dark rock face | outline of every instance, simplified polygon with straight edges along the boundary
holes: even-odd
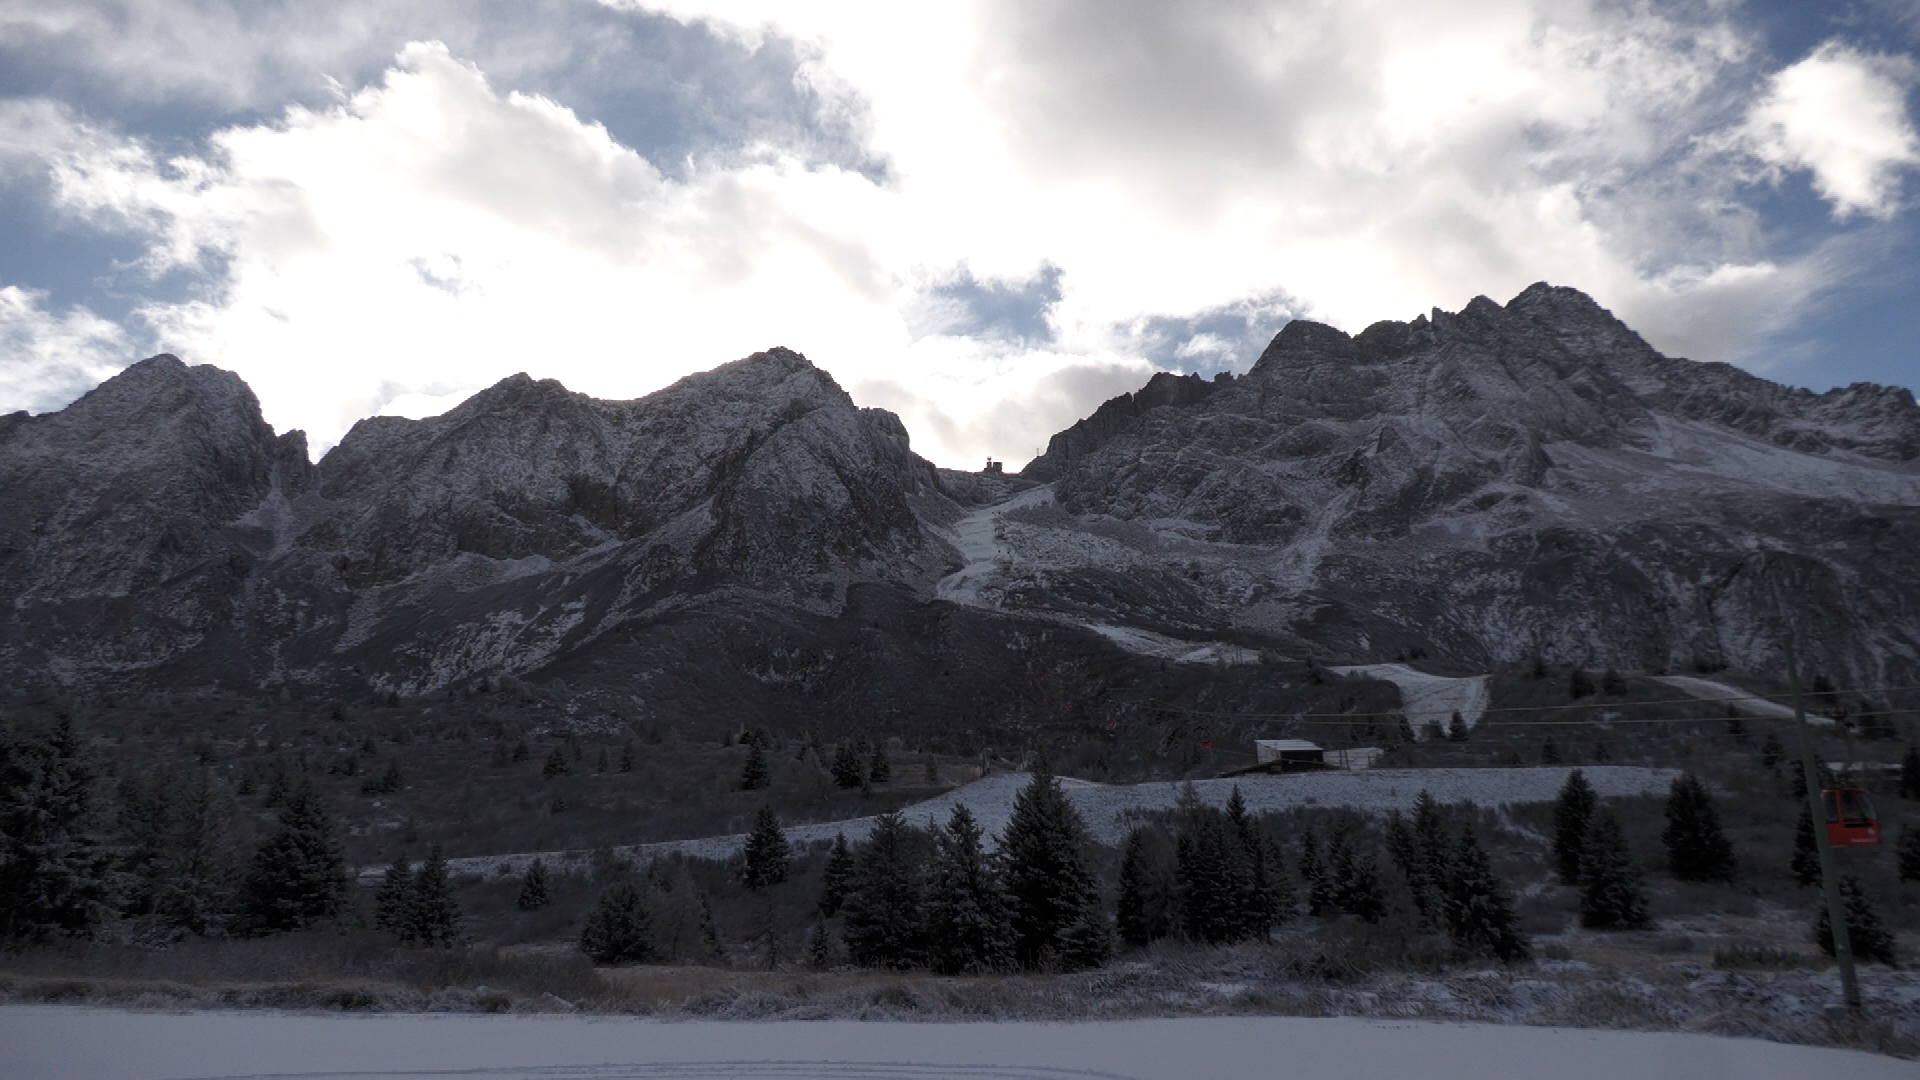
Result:
[[[1338,655],[1382,657],[1412,646],[1477,664],[1543,654],[1549,659],[1645,670],[1725,665],[1761,672],[1778,668],[1777,593],[1792,607],[1821,667],[1867,682],[1920,673],[1920,555],[1912,542],[1920,536],[1920,412],[1907,390],[1862,385],[1818,395],[1769,383],[1727,366],[1665,358],[1580,292],[1536,284],[1504,307],[1479,297],[1462,312],[1377,324],[1352,337],[1318,323],[1289,323],[1245,377],[1203,392],[1115,400],[1059,438],[1027,473],[1052,478],[1068,529],[1111,518],[1149,526],[1154,548],[1130,571],[1140,619],[1294,638]],[[1032,604],[1077,603],[1087,581],[1111,579],[1115,561],[1035,560],[1028,582],[1007,583]],[[1153,600],[1172,576],[1205,599],[1177,611]],[[1030,526],[1008,540],[1013,552],[1072,549]]]
[[[239,378],[162,355],[133,366],[60,413],[0,418],[0,673],[17,685],[308,686],[339,692],[416,695],[504,673],[591,685],[634,708],[935,717],[986,738],[1036,717],[1073,714],[1120,684],[1182,686],[1179,641],[1219,640],[1340,662],[1388,659],[1415,648],[1467,668],[1528,657],[1643,670],[1732,667],[1771,675],[1778,665],[1777,613],[1792,608],[1810,665],[1855,685],[1920,681],[1920,413],[1907,391],[1861,385],[1816,396],[1717,366],[1664,358],[1582,293],[1537,285],[1513,299],[1345,334],[1307,321],[1289,324],[1244,377],[1158,376],[1068,429],[1020,477],[932,469],[891,414],[858,408],[828,375],[784,348],[757,354],[633,401],[600,401],[518,375],[431,420],[363,420],[316,466],[298,432],[276,437]]]

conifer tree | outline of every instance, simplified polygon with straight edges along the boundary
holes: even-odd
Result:
[[[1557,765],[1561,763],[1561,756],[1553,739],[1547,737],[1542,744],[1540,754],[1540,761],[1542,765]]]
[[[1797,884],[1803,887],[1818,885],[1822,880],[1822,870],[1810,810],[1802,797],[1799,806],[1793,850],[1789,864],[1789,869]]]
[[[1338,910],[1357,916],[1369,923],[1376,922],[1386,913],[1386,892],[1380,878],[1375,856],[1366,844],[1364,837],[1357,838],[1344,826],[1335,829],[1329,841],[1327,859],[1327,875],[1332,881],[1333,901]]]
[[[656,959],[652,938],[652,914],[643,891],[632,881],[618,881],[606,888],[583,926],[579,947],[595,964],[606,965],[648,963]]]
[[[1490,952],[1503,962],[1511,963],[1530,956],[1530,944],[1520,927],[1510,894],[1495,874],[1472,826],[1468,824],[1463,829],[1448,864],[1446,891],[1446,923],[1449,935],[1456,944],[1469,950]]]
[[[854,873],[842,904],[843,933],[852,961],[861,967],[910,968],[924,962],[926,936],[924,904],[925,897],[924,842],[896,811],[877,816],[868,838],[856,849]]]
[[[428,946],[450,946],[458,940],[463,916],[452,894],[448,866],[439,843],[430,846],[428,858],[416,869],[412,885],[410,932],[404,939]]]
[[[404,941],[408,939],[412,922],[413,880],[412,865],[403,853],[386,869],[375,898],[374,921],[376,928],[393,934]]]
[[[853,853],[843,833],[836,833],[835,839],[828,852],[822,876],[822,889],[818,907],[822,917],[831,917],[838,914],[852,885],[856,867]]]
[[[529,864],[523,878],[521,889],[516,899],[516,907],[522,911],[535,911],[545,907],[550,900],[548,876],[543,859],[535,858]]]
[[[807,945],[807,961],[809,966],[816,970],[824,970],[832,966],[833,958],[833,942],[825,921],[816,919],[809,934]]]
[[[928,902],[928,944],[931,967],[944,974],[969,974],[1005,970],[1013,961],[1013,942],[1009,924],[1007,899],[998,874],[981,843],[981,831],[967,806],[957,804],[948,825],[934,831],[935,849]]]
[[[566,756],[559,746],[554,746],[542,767],[542,776],[549,779],[571,772],[571,767]]]
[[[1877,960],[1890,966],[1897,965],[1894,934],[1887,930],[1857,877],[1851,874],[1842,874],[1839,883],[1849,944],[1855,958],[1862,961]],[[1820,950],[1831,957],[1835,952],[1830,915],[1826,903],[1820,903],[1815,928],[1815,940]]]
[[[70,719],[62,717],[50,732],[38,733],[8,728],[0,731],[0,939],[34,940],[56,935],[91,937],[111,913],[111,856],[96,832],[94,797],[95,775]]]
[[[759,742],[755,741],[750,746],[748,755],[741,775],[740,786],[742,790],[751,791],[765,789],[771,784],[771,771],[765,754]]]
[[[891,765],[884,739],[874,744],[869,762],[867,777],[872,783],[881,784],[891,782]]]
[[[1273,925],[1281,920],[1281,897],[1283,892],[1284,868],[1271,844],[1262,833],[1258,819],[1250,813],[1237,784],[1231,790],[1225,815],[1239,844],[1249,871],[1247,887],[1238,906],[1240,910],[1241,934],[1267,938]]]
[[[843,741],[837,746],[831,769],[831,774],[836,785],[841,788],[848,789],[857,788],[861,786],[865,777],[864,767],[859,755],[859,751],[851,741]]]
[[[1581,924],[1590,929],[1640,929],[1648,925],[1649,918],[1638,872],[1633,866],[1624,835],[1613,812],[1603,804],[1594,809],[1582,846],[1580,881],[1581,899]]]
[[[1776,773],[1785,756],[1785,749],[1775,733],[1770,731],[1762,744],[1760,758],[1762,766]]]
[[[1463,717],[1458,711],[1454,711],[1451,716],[1447,732],[1448,741],[1459,742],[1466,742],[1469,737],[1469,731]]]
[[[1909,745],[1902,756],[1900,775],[1899,794],[1903,799],[1920,800],[1920,747]]]
[[[1575,768],[1569,774],[1557,798],[1554,811],[1554,833],[1552,847],[1555,868],[1561,883],[1576,886],[1581,881],[1583,844],[1599,798],[1580,770]]]
[[[1569,698],[1576,700],[1593,695],[1596,690],[1592,679],[1584,669],[1576,667],[1570,672],[1568,686]]]
[[[1600,683],[1600,690],[1608,696],[1616,697],[1622,695],[1626,692],[1626,683],[1623,677],[1612,667],[1608,667],[1603,672]]]
[[[1032,779],[1018,796],[1001,845],[1017,961],[1028,969],[1051,963],[1070,969],[1097,966],[1105,961],[1112,945],[1101,931],[1105,924],[1098,889],[1087,862],[1085,826],[1043,761],[1035,767]]]
[[[277,829],[255,854],[244,885],[243,913],[250,929],[260,934],[304,929],[320,919],[339,913],[347,888],[344,859],[331,820],[317,794],[304,782],[283,803]]]
[[[1303,834],[1299,862],[1299,876],[1307,888],[1308,898],[1308,915],[1319,917],[1329,914],[1335,910],[1331,880],[1320,857],[1318,841],[1315,833],[1309,830]]]
[[[1666,824],[1661,838],[1667,850],[1669,869],[1680,880],[1698,882],[1731,881],[1735,866],[1733,851],[1722,830],[1716,809],[1704,784],[1690,771],[1673,780],[1665,809]]]
[[[777,816],[770,805],[763,805],[757,813],[753,827],[744,845],[744,882],[749,889],[757,891],[785,881],[789,871],[791,851]]]
[[[126,869],[131,884],[124,911],[133,918],[136,939],[149,944],[165,944],[188,934],[206,936],[223,930],[231,914],[237,867],[226,824],[233,811],[213,785],[208,769],[197,768],[186,771],[160,771],[140,780],[123,780],[120,802],[121,829],[127,842]]]
[[[1176,857],[1182,929],[1188,938],[1212,944],[1242,940],[1249,932],[1249,905],[1255,883],[1245,849],[1225,814],[1197,802],[1182,810]]]
[[[624,774],[633,772],[636,765],[633,740],[629,738],[623,741],[618,766],[618,771]]]
[[[1896,846],[1896,867],[1899,881],[1913,881],[1920,880],[1920,830],[1911,825],[1904,825],[1901,830]]]
[[[1117,909],[1117,928],[1122,939],[1132,945],[1141,946],[1170,935],[1178,928],[1180,911],[1174,846],[1159,828],[1140,825],[1130,831],[1121,863]]]

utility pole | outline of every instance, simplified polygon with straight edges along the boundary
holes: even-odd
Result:
[[[1840,970],[1844,1000],[1847,1008],[1856,1013],[1863,1009],[1839,885],[1836,862],[1826,829],[1826,814],[1817,767],[1803,707],[1792,626],[1789,620],[1785,630],[1784,649],[1792,695],[1807,797],[1819,859],[1836,961]]]

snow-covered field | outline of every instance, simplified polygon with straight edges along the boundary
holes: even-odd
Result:
[[[1793,719],[1794,712],[1791,706],[1768,700],[1722,682],[1691,676],[1657,676],[1655,680],[1696,698],[1727,703],[1746,715],[1770,719]],[[1834,719],[1807,711],[1806,720],[1811,726],[1833,726]]]
[[[1457,712],[1469,730],[1479,722],[1490,701],[1489,677],[1485,675],[1457,678],[1428,674],[1398,663],[1333,667],[1329,669],[1341,675],[1360,675],[1392,683],[1400,690],[1404,714],[1413,727],[1417,738],[1424,736],[1429,724],[1438,724],[1443,731],[1449,726],[1453,714]]]
[[[1298,807],[1341,807],[1376,813],[1409,808],[1423,789],[1445,804],[1465,800],[1488,806],[1552,801],[1572,767],[1541,767],[1342,771],[1250,776],[1194,781],[1195,790],[1208,804],[1223,806],[1236,785],[1254,812],[1282,811]],[[1169,782],[1111,786],[1063,778],[1061,784],[1098,842],[1118,846],[1134,823],[1149,813],[1174,807],[1182,785]],[[997,774],[901,810],[910,823],[946,822],[955,805],[966,804],[991,839],[1006,827],[1018,792],[1029,783],[1028,773]],[[1665,794],[1678,772],[1637,766],[1585,766],[1583,771],[1598,793],[1607,797]],[[453,873],[487,875],[520,874],[536,855],[550,866],[584,866],[591,860],[589,851],[560,851],[450,859]],[[617,848],[613,854],[639,862],[676,852],[699,858],[725,859],[738,852],[745,839],[743,833]],[[791,826],[785,833],[795,847],[828,842],[841,832],[853,843],[865,838],[874,819],[865,817],[834,822]],[[376,880],[382,868],[362,869],[362,881]]]
[[[181,1014],[57,1006],[0,1006],[0,1080],[139,1080],[324,1076],[337,1080],[421,1080],[454,1076],[491,1080],[655,1080],[661,1078],[768,1080],[1200,1080],[1284,1077],[1288,1080],[1484,1080],[1513,1077],[1571,1080],[1682,1077],[1692,1080],[1803,1080],[1810,1077],[1889,1080],[1920,1074],[1913,1063],[1858,1052],[1708,1035],[1333,1018],[1228,1017],[1061,1024],[1017,1023],[725,1023],[561,1016],[388,1015],[356,1016],[220,1011]]]

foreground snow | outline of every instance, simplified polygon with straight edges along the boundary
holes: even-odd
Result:
[[[1444,803],[1467,801],[1489,806],[1549,802],[1555,798],[1573,767],[1535,767],[1335,771],[1194,781],[1194,789],[1206,803],[1223,807],[1237,785],[1250,809],[1258,813],[1306,807],[1340,807],[1375,813],[1410,809],[1422,790]],[[1108,786],[1064,777],[1060,782],[1097,842],[1118,847],[1133,825],[1152,814],[1174,808],[1184,784],[1169,782]],[[900,811],[911,824],[945,823],[956,805],[967,805],[991,840],[1005,828],[1019,792],[1031,781],[1027,773],[1005,773],[988,777]],[[1631,766],[1586,766],[1581,769],[1600,795],[1608,797],[1664,795],[1678,774],[1676,770]],[[585,851],[551,851],[449,859],[450,870],[458,874],[520,874],[536,856],[552,867],[585,868],[593,853]],[[745,834],[728,835],[613,848],[616,855],[641,863],[672,852],[705,859],[729,859],[744,845]],[[829,842],[841,832],[853,843],[865,838],[875,819],[865,817],[791,827],[785,830],[789,842],[797,847]],[[368,867],[361,870],[362,881],[376,881],[383,867]]]
[[[560,1016],[340,1015],[222,1012],[169,1014],[55,1006],[0,1007],[0,1080],[142,1080],[327,1075],[337,1080],[411,1080],[448,1076],[598,1080],[665,1077],[902,1080],[1089,1080],[1203,1080],[1258,1077],[1459,1080],[1552,1075],[1556,1080],[1613,1080],[1643,1077],[1761,1080],[1832,1076],[1871,1080],[1914,1077],[1914,1064],[1864,1053],[1705,1035],[1328,1018],[1224,1017],[1075,1024],[991,1023],[724,1023]]]

